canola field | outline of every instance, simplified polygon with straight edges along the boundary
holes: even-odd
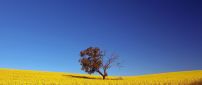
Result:
[[[162,73],[158,74],[153,74],[138,76],[121,76],[123,77],[117,76],[108,76],[106,80],[102,80],[102,77],[100,76],[95,75],[79,74],[66,73],[56,72],[47,72],[37,71],[21,70],[1,69],[0,70],[0,85],[202,85],[202,70],[187,71],[175,72]]]

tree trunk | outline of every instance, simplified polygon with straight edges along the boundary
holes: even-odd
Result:
[[[97,72],[103,77],[103,81],[105,79],[107,75],[106,71],[104,71],[104,74],[98,70]]]
[[[108,77],[108,75],[106,70],[108,69],[104,69],[104,70],[103,81],[107,75]]]
[[[106,76],[104,74],[103,76],[103,80],[104,80]]]
[[[104,78],[102,79],[105,79],[104,74],[98,70],[97,72]]]

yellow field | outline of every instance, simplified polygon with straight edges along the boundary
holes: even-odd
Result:
[[[202,70],[189,71],[175,72],[166,73],[156,74],[147,75],[139,76],[126,76],[122,77],[114,76],[107,77],[107,79],[106,80],[102,80],[102,77],[98,76],[93,76],[82,74],[58,73],[60,72],[46,72],[34,71],[20,70],[0,69],[0,85],[202,85]]]

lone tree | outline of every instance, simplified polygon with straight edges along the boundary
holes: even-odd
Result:
[[[81,66],[83,67],[81,69],[88,73],[89,74],[95,73],[96,72],[100,74],[103,78],[103,79],[107,78],[105,77],[108,76],[107,71],[112,65],[118,57],[119,56],[113,55],[107,58],[109,59],[105,60],[104,57],[105,56],[103,51],[102,51],[97,47],[90,47],[86,49],[81,51],[80,54],[81,57],[79,61]],[[102,68],[102,72],[101,70]]]

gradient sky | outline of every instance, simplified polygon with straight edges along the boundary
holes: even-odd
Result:
[[[96,46],[106,51],[108,55],[115,53],[120,56],[119,60],[123,67],[119,68],[116,67],[109,70],[109,75],[138,75],[152,73],[157,73],[173,71],[193,70],[202,69],[202,2],[191,0],[146,0],[79,0],[37,0],[1,0],[0,3],[0,68],[25,69],[32,70],[53,71],[77,73],[85,73],[80,70],[81,67],[78,61],[80,51],[90,46]]]

